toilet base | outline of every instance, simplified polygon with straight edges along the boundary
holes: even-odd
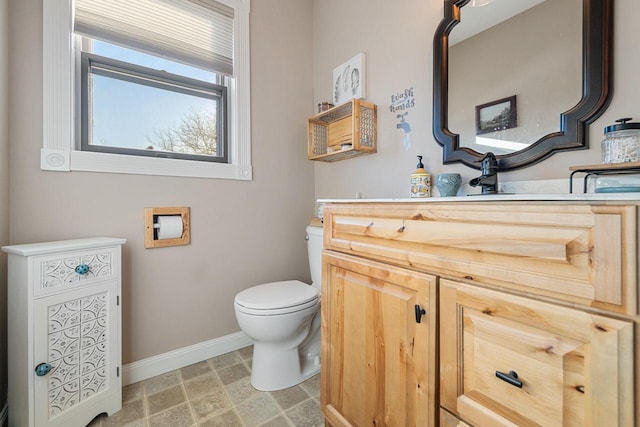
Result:
[[[285,389],[296,385],[315,375],[320,372],[320,356],[311,354],[301,355],[297,347],[289,350],[285,350],[279,349],[275,350],[267,344],[254,343],[253,356],[251,374],[251,383],[254,388],[261,391],[273,391]]]

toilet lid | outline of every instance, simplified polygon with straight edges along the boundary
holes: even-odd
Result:
[[[236,295],[235,300],[236,304],[255,310],[269,310],[299,306],[317,300],[319,296],[318,290],[314,287],[296,280],[275,282],[256,286],[242,291]]]

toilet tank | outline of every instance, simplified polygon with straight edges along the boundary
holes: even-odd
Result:
[[[320,289],[321,285],[321,275],[322,267],[321,263],[322,259],[323,239],[323,227],[311,226],[311,225],[306,227],[307,237],[307,244],[309,263],[312,283],[316,288]]]

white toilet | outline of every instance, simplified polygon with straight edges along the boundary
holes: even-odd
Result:
[[[320,369],[320,309],[321,263],[323,240],[323,228],[309,225],[306,229],[308,254],[312,281],[311,285],[296,280],[275,282],[254,286],[237,294],[234,301],[236,317],[240,327],[247,336],[254,340],[251,381],[254,388],[264,391],[272,391],[291,387],[318,373]]]

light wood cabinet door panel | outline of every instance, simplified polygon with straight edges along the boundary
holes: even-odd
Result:
[[[542,203],[430,203],[326,205],[325,210],[325,248],[423,270],[441,275],[495,285],[569,302],[629,314],[637,313],[637,292],[636,205],[604,205]]]
[[[634,426],[633,323],[628,322],[451,281],[440,280],[440,303],[441,405],[473,426]]]
[[[325,251],[323,259],[321,408],[332,426],[433,426],[436,418],[435,384],[437,373],[435,365],[436,355],[436,277],[349,256]],[[416,323],[416,304],[420,315],[420,323]]]

